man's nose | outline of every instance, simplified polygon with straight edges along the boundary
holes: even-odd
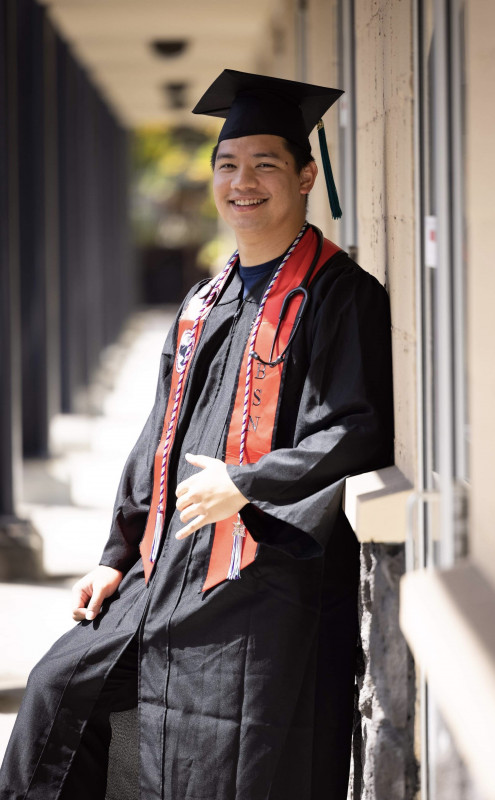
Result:
[[[255,171],[250,165],[239,165],[232,177],[232,186],[240,190],[256,187],[257,179]]]

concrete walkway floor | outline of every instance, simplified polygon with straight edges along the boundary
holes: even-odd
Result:
[[[139,311],[130,320],[119,341],[103,354],[101,366],[86,400],[92,410],[91,414],[61,415],[53,420],[50,433],[52,458],[44,461],[27,461],[24,466],[23,501],[18,510],[20,516],[31,519],[42,536],[46,578],[42,583],[30,584],[18,582],[0,583],[0,640],[2,647],[0,666],[0,761],[3,755],[30,669],[58,637],[73,625],[71,614],[71,588],[75,581],[97,564],[108,534],[114,497],[125,460],[145,422],[154,400],[161,351],[165,337],[175,315],[175,307]]]

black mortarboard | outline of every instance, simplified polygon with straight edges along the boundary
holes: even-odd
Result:
[[[259,134],[269,134],[281,136],[306,150],[310,149],[308,137],[313,128],[321,121],[321,117],[342,94],[342,90],[226,69],[211,85],[194,108],[193,113],[226,118],[217,141]],[[340,218],[341,212],[330,164],[323,125],[322,122],[318,129],[322,158],[333,218]]]

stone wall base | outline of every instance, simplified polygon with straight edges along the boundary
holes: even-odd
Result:
[[[367,543],[361,546],[360,612],[362,649],[358,671],[358,683],[353,744],[353,758],[348,800],[413,800],[417,793],[418,767],[414,752],[415,676],[413,660],[399,626],[399,582],[405,568],[405,556],[404,545]]]

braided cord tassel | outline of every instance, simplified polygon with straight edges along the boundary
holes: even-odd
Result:
[[[162,457],[160,479],[160,491],[153,540],[150,555],[150,563],[155,562],[163,530],[164,516],[164,497],[166,478],[166,472],[169,454],[173,438],[173,433],[181,399],[184,379],[191,356],[195,346],[197,329],[202,318],[207,315],[220,293],[237,258],[237,250],[231,257],[211,288],[204,300],[191,328],[187,349],[181,367],[171,415],[165,438],[164,448]]]
[[[230,564],[227,579],[232,580],[236,580],[240,578],[240,574],[242,553],[242,544],[246,536],[245,527],[240,517],[238,513],[236,523],[234,523],[233,542]]]
[[[244,459],[246,440],[249,421],[249,403],[251,392],[253,354],[257,335],[262,319],[264,308],[268,298],[283,268],[304,234],[308,226],[306,221],[278,267],[265,291],[250,333],[249,342],[248,361],[247,363],[240,442],[239,463],[242,467]],[[227,577],[230,580],[238,580],[241,576],[241,563],[243,542],[246,535],[244,526],[238,513],[237,521],[234,525],[232,551],[230,565]]]

